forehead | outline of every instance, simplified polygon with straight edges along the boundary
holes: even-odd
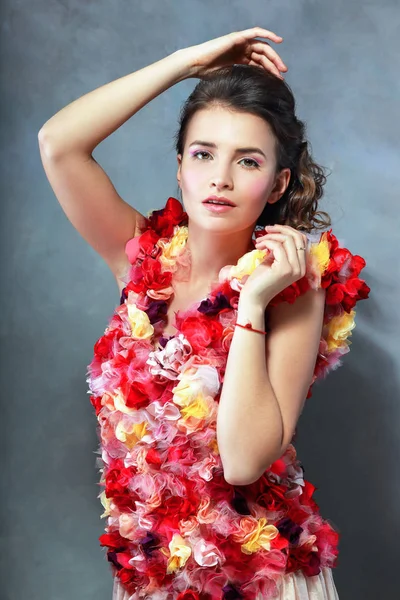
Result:
[[[235,111],[220,107],[212,107],[214,108],[200,110],[195,113],[190,121],[187,131],[186,139],[187,145],[198,139],[213,142],[220,147],[232,148],[241,145],[256,145],[268,151],[274,149],[275,139],[273,132],[269,124],[265,120],[258,116],[251,113]]]

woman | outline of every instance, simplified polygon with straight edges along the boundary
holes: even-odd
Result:
[[[341,364],[353,328],[356,302],[368,297],[369,287],[358,276],[366,261],[341,247],[331,231],[317,232],[331,223],[327,214],[316,210],[325,180],[322,169],[312,161],[304,135],[305,125],[295,117],[295,101],[280,72],[288,69],[268,43],[255,38],[262,37],[280,43],[283,38],[257,26],[175,52],[160,61],[87,94],[60,111],[45,124],[39,135],[42,162],[55,194],[72,224],[111,267],[122,296],[103,336],[95,343],[94,357],[88,369],[91,398],[99,423],[103,517],[107,517],[106,533],[100,537],[115,577],[113,600],[204,600],[265,598],[331,600],[338,598],[332,574],[338,555],[338,533],[321,515],[292,444],[296,425],[313,383]],[[176,140],[178,185],[185,208],[171,196],[163,207],[144,216],[122,200],[91,154],[95,146],[166,88],[190,76],[202,79],[183,106]]]

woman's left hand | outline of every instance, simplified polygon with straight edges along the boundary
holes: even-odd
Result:
[[[265,259],[252,273],[245,282],[241,291],[241,296],[255,303],[267,306],[271,299],[284,289],[304,276],[306,272],[306,256],[308,239],[305,234],[289,226],[281,225],[274,225],[265,227],[267,234],[256,239],[256,248],[261,250],[268,249],[270,252]]]

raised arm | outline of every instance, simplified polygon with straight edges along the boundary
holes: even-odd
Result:
[[[127,262],[125,254],[125,243],[132,237],[139,234],[144,216],[120,197],[108,176],[92,156],[95,147],[117,129],[151,100],[176,83],[193,75],[187,55],[182,51],[178,51],[135,72],[120,78],[88,93],[69,104],[49,119],[40,130],[38,136],[41,159],[48,180],[61,206],[71,223],[81,235],[103,258],[117,279],[126,272]]]
[[[125,254],[125,243],[140,232],[143,216],[120,197],[109,178],[92,156],[94,148],[155,97],[176,83],[191,77],[201,77],[224,65],[238,63],[256,64],[280,77],[279,68],[288,70],[281,59],[268,43],[255,40],[258,35],[279,43],[282,39],[274,33],[258,27],[236,32],[193,46],[181,49],[154,63],[86,94],[60,110],[43,125],[38,134],[41,158],[47,177],[58,200],[69,220],[86,241],[102,256],[116,277],[124,275],[128,266]]]

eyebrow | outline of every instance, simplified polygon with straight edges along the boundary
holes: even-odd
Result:
[[[268,158],[267,157],[263,151],[259,148],[257,147],[244,147],[240,148],[236,148],[235,153],[246,153],[255,152],[261,154],[266,159]],[[210,142],[199,140],[197,140],[193,142],[188,146],[190,147],[197,144],[200,145],[212,148],[217,148],[216,144]]]

